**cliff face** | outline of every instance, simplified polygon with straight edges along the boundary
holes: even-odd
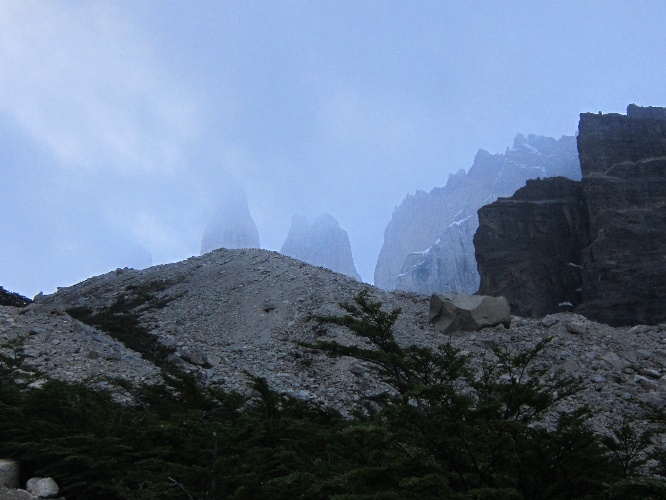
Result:
[[[241,191],[226,196],[220,207],[207,227],[202,238],[201,249],[202,255],[216,249],[223,248],[231,249],[254,248],[260,248],[260,242],[257,227],[249,211],[246,196]]]
[[[519,134],[514,141],[513,147],[502,154],[493,155],[480,149],[469,172],[462,170],[450,176],[445,187],[433,189],[430,193],[419,191],[414,195],[409,195],[394,212],[393,216],[385,231],[385,236],[375,272],[375,285],[388,290],[398,289],[426,294],[441,292],[473,293],[478,290],[479,282],[472,239],[478,226],[477,209],[501,196],[510,196],[528,180],[538,177],[562,176],[580,179],[580,170],[574,137],[551,138],[532,135],[525,137]]]
[[[316,219],[313,224],[309,223],[306,217],[297,215],[293,217],[291,226],[286,240],[281,249],[281,253],[313,265],[324,267],[333,271],[347,275],[361,281],[360,277],[355,268],[351,251],[350,243],[347,232],[342,229],[335,218],[328,214],[323,214]]]
[[[581,251],[587,240],[587,214],[580,183],[563,177],[556,177],[539,180],[530,180],[510,198],[502,198],[479,210],[480,225],[474,237],[481,280],[480,294],[506,297],[513,313],[525,317],[540,317],[556,311],[570,310],[581,302]]]
[[[666,203],[666,108],[640,108],[630,105],[627,116],[613,114],[607,115],[581,114],[578,143],[583,175],[583,187],[589,213],[590,225],[589,244],[583,253],[584,266],[583,279],[583,303],[578,310],[585,315],[612,324],[627,324],[632,321],[652,324],[666,320]]]
[[[560,181],[548,179],[531,183],[511,198],[500,200],[479,210],[480,225],[474,240],[481,279],[480,293],[503,294],[508,297],[514,313],[522,315],[537,316],[562,309],[562,304],[571,303],[577,311],[593,319],[614,325],[653,324],[666,320],[666,175],[666,111],[662,108],[640,108],[630,105],[627,115],[582,114],[579,126],[578,147],[583,178],[581,183],[564,188]],[[577,281],[571,277],[568,263],[580,266],[581,274]]]

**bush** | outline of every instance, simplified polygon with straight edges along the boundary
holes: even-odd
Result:
[[[33,301],[17,293],[7,291],[0,285],[0,306],[24,307],[28,305]]]
[[[636,475],[637,457],[650,442],[647,436],[629,436],[624,429],[614,434],[627,439],[614,448],[615,440],[603,440],[584,424],[591,411],[585,408],[558,416],[556,429],[549,432],[537,425],[553,408],[555,403],[581,390],[578,381],[569,377],[547,378],[547,368],[535,366],[535,361],[549,339],[541,342],[533,349],[514,355],[500,348],[494,350],[497,361],[484,363],[479,370],[473,369],[469,358],[447,343],[434,350],[416,346],[401,347],[395,340],[392,328],[401,311],[387,312],[364,291],[352,303],[340,304],[346,315],[317,317],[318,322],[341,325],[372,344],[371,349],[325,341],[310,345],[335,356],[351,356],[368,362],[391,388],[372,421],[381,425],[385,444],[394,448],[395,456],[404,462],[398,484],[419,490],[425,496],[457,495],[467,498],[576,498],[603,495],[611,484]],[[625,461],[614,460],[622,453]]]

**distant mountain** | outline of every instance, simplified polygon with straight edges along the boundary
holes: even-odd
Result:
[[[558,140],[542,136],[517,134],[512,147],[503,154],[491,154],[484,150],[479,150],[468,172],[462,170],[450,175],[446,185],[428,192],[417,191],[415,195],[408,195],[396,209],[385,231],[385,237],[375,270],[374,285],[389,290],[398,289],[426,294],[442,292],[476,293],[480,280],[476,264],[472,239],[478,226],[477,209],[501,197],[510,196],[528,180],[540,177],[562,176],[579,180],[581,176],[575,137],[564,136]]]
[[[250,213],[246,197],[242,190],[227,195],[204,232],[201,245],[201,255],[213,250],[221,248],[233,249],[250,248],[260,248],[260,242],[257,227]]]
[[[327,213],[316,218],[311,225],[306,217],[298,215],[294,215],[287,238],[281,249],[281,253],[310,264],[327,268],[333,271],[347,275],[361,281],[354,264],[347,232],[340,227],[336,219]]]

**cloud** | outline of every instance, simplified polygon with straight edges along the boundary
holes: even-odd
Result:
[[[7,114],[42,144],[57,160],[70,167],[113,167],[123,170],[157,171],[174,169],[182,160],[182,146],[196,130],[198,101],[180,83],[160,69],[159,58],[155,48],[126,20],[112,2],[40,2],[28,0],[10,0],[0,4],[0,112]]]
[[[414,119],[415,109],[411,109],[407,103],[392,96],[375,95],[371,97],[362,95],[355,91],[346,91],[339,89],[325,99],[319,114],[320,126],[324,136],[333,142],[340,141],[363,144],[368,142],[386,146],[398,143],[402,144],[414,139],[419,134]]]

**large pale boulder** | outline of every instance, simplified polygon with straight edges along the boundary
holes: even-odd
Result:
[[[448,293],[444,294],[433,294],[430,301],[430,310],[429,319],[435,329],[447,334],[459,331],[477,331],[485,327],[490,327],[502,324],[506,327],[510,327],[511,317],[509,304],[505,297],[496,297],[477,295],[468,295]]]
[[[26,486],[26,490],[33,495],[39,498],[43,498],[45,499],[58,497],[59,488],[56,482],[51,477],[43,478],[36,477],[28,480]]]
[[[19,484],[19,469],[17,461],[6,459],[0,459],[0,486],[5,486],[9,488],[18,488]]]

